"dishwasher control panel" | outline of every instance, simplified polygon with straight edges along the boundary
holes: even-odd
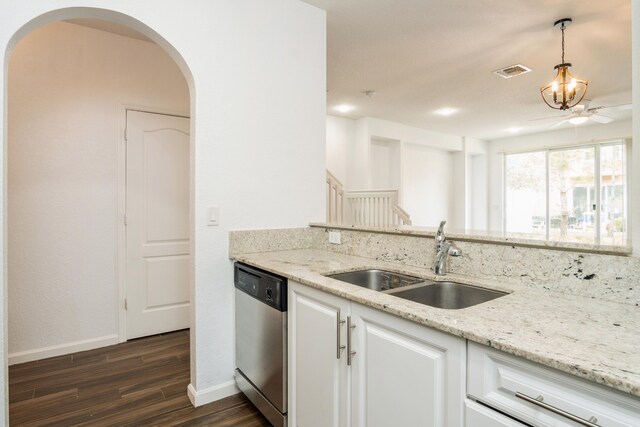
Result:
[[[282,312],[287,311],[287,279],[266,271],[240,263],[235,263],[234,270],[234,279],[235,287],[241,291],[266,304]]]

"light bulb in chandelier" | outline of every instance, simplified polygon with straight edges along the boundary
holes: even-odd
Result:
[[[557,72],[553,81],[540,88],[541,95],[545,103],[552,108],[562,110],[566,110],[571,108],[580,103],[586,94],[588,85],[588,81],[579,79],[573,76],[569,70],[572,64],[564,61],[564,34],[565,28],[573,21],[569,18],[564,18],[554,23],[554,26],[559,27],[562,32],[562,62],[554,67]]]

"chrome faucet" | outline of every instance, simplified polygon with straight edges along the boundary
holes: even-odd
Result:
[[[454,243],[446,240],[444,233],[444,226],[447,222],[442,220],[435,237],[436,247],[436,255],[433,270],[436,275],[446,275],[446,266],[448,255],[456,257],[462,254],[460,249],[456,247]]]

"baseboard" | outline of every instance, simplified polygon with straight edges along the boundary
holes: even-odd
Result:
[[[116,334],[80,341],[47,347],[8,354],[8,364],[11,365],[33,361],[93,349],[113,345],[119,343],[119,336]]]
[[[234,380],[199,391],[196,391],[192,384],[189,384],[187,388],[188,396],[193,406],[196,407],[204,405],[224,398],[241,392],[236,385]]]

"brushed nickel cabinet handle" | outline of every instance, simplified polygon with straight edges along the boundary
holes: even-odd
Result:
[[[341,345],[341,327],[345,322],[345,320],[341,320],[341,314],[339,310],[337,312],[337,332],[336,330],[337,338],[337,359],[340,359],[342,350],[345,349],[345,345]]]
[[[347,365],[350,366],[352,365],[352,361],[353,357],[356,353],[355,351],[352,351],[352,333],[351,335],[352,330],[357,326],[351,323],[351,316],[347,316]]]
[[[537,398],[533,398],[523,393],[516,391],[515,396],[528,402],[545,409],[556,414],[560,415],[573,421],[584,426],[591,427],[600,427],[597,423],[596,425],[597,419],[594,415],[588,421],[556,407],[548,404],[543,401],[544,399],[542,395],[538,396]]]

